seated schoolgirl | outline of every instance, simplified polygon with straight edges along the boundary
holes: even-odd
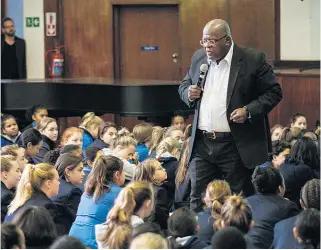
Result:
[[[18,146],[24,148],[25,150],[26,159],[28,160],[28,163],[34,164],[36,160],[32,159],[37,155],[41,148],[43,143],[43,140],[41,135],[39,131],[33,128],[32,128],[25,130],[20,136],[18,142],[17,141]]]
[[[30,128],[36,128],[36,126],[40,124],[40,121],[46,117],[48,117],[48,110],[42,105],[35,105],[28,109],[27,108],[25,115],[26,121],[30,123],[29,125],[23,128],[22,132]]]
[[[136,150],[138,154],[138,161],[141,162],[148,158],[148,154],[151,146],[151,141],[153,129],[153,126],[149,123],[141,123],[136,125],[133,129],[133,136],[137,143]]]
[[[2,155],[0,156],[1,162],[1,223],[3,222],[6,215],[8,211],[8,207],[9,205],[12,201],[14,197],[14,190],[17,186],[20,180],[21,176],[21,171],[16,156],[8,155]]]
[[[97,139],[89,146],[95,147],[99,149],[109,148],[113,145],[113,141],[117,136],[117,128],[115,124],[110,122],[102,123],[104,122],[102,122],[98,130],[98,135]]]
[[[149,158],[141,163],[139,165],[136,169],[133,177],[133,181],[146,181],[152,183],[154,191],[155,201],[155,208],[150,216],[146,220],[150,222],[154,222],[159,224],[162,229],[167,229],[167,220],[169,216],[169,206],[166,189],[161,185],[167,178],[166,170],[163,168],[158,160],[153,158]]]
[[[11,203],[10,203],[8,212],[5,218],[5,222],[11,222],[19,211],[23,208],[29,206],[38,206],[43,207],[48,210],[51,216],[57,225],[60,225],[59,216],[58,211],[56,206],[50,198],[58,194],[59,188],[59,176],[57,170],[51,165],[42,163],[35,165],[27,164],[22,175],[17,187],[15,196]]]
[[[98,130],[100,126],[103,121],[100,117],[96,116],[94,112],[87,112],[82,118],[79,127],[80,128],[83,130],[82,138],[83,142],[82,146],[82,150],[84,150],[94,142],[94,140],[98,138]]]
[[[19,128],[15,117],[11,115],[7,115],[3,114],[5,115],[1,115],[1,142],[0,147],[3,147],[9,145],[15,144],[19,137],[21,133],[19,130]]]
[[[168,218],[168,225],[170,248],[198,249],[202,249],[208,246],[208,244],[197,237],[197,232],[199,228],[196,215],[193,211],[188,208],[183,207],[174,211],[172,215]]]
[[[105,223],[96,226],[96,238],[100,249],[101,248],[123,248],[129,245],[128,238],[123,236],[123,232],[133,231],[131,230],[139,225],[144,223],[144,219],[150,215],[154,207],[154,191],[151,183],[145,182],[131,182],[122,190],[117,198],[113,207],[108,215]]]
[[[85,186],[85,190],[81,197],[80,203],[78,207],[76,218],[70,230],[69,235],[79,239],[82,243],[91,248],[96,248],[98,247],[95,236],[95,225],[105,222],[107,215],[113,206],[114,202],[121,190],[121,186],[123,186],[125,179],[123,168],[123,161],[114,156],[106,156],[102,155],[97,157],[93,165],[93,169],[89,175]]]
[[[56,148],[56,142],[58,138],[58,128],[56,120],[52,118],[46,117],[40,121],[39,125],[37,125],[36,129],[41,133],[43,142],[42,146],[37,155],[33,157],[33,159],[36,164],[39,163],[43,162],[44,155],[48,152],[48,151],[53,150]]]
[[[59,156],[55,165],[56,170],[57,169],[59,176],[60,185],[58,194],[50,198],[56,205],[59,210],[60,216],[63,226],[61,229],[62,231],[58,234],[68,234],[72,224],[75,220],[78,207],[82,193],[81,189],[76,186],[82,182],[84,175],[82,159],[69,153],[67,153]]]

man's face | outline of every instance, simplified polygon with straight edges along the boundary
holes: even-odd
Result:
[[[9,20],[7,22],[6,20],[3,24],[2,30],[4,34],[8,36],[13,37],[15,36],[15,26],[13,22]]]
[[[203,31],[203,35],[202,40],[206,42],[204,44],[203,46],[208,58],[215,61],[220,60],[225,57],[228,52],[230,43],[230,40],[227,40],[226,35],[222,30],[223,29],[218,29],[214,27],[208,27],[210,28],[205,28]],[[214,45],[213,43],[214,40]]]

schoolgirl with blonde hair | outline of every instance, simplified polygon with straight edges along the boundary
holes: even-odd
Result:
[[[17,157],[17,161],[19,165],[21,172],[23,172],[26,163],[27,165],[28,161],[25,156],[26,152],[26,150],[22,147],[17,146],[19,145],[14,144],[12,145],[8,145],[1,148],[1,150],[0,154],[3,155],[10,155],[15,156]]]
[[[149,222],[154,222],[159,224],[162,229],[167,229],[167,221],[169,214],[170,203],[169,203],[166,189],[162,185],[167,178],[167,174],[165,169],[161,165],[161,164],[157,159],[153,158],[149,158],[139,164],[135,170],[133,177],[133,181],[146,181],[153,184],[153,187],[155,195],[155,209],[151,215],[148,219]]]
[[[227,197],[233,194],[232,193],[229,185],[226,181],[222,180],[214,180],[208,184],[205,192],[205,196],[203,200],[205,204],[205,208],[204,211],[198,213],[197,215],[199,219],[199,226],[200,228],[198,234],[201,240],[210,241],[217,227],[216,223],[221,217],[221,210],[224,203]]]
[[[1,162],[1,223],[2,223],[6,215],[8,210],[8,206],[12,201],[14,197],[14,193],[12,189],[16,187],[17,186],[19,182],[21,177],[21,173],[19,165],[17,161],[17,157],[12,155],[2,155],[0,156]]]
[[[149,154],[150,157],[155,157],[156,155],[156,149],[162,140],[163,140],[164,136],[165,128],[163,128],[159,126],[155,126],[154,128],[153,126],[153,130],[151,138]]]
[[[107,155],[112,155],[117,157],[123,161],[124,165],[124,171],[126,178],[127,182],[131,180],[136,167],[137,167],[138,159],[138,155],[136,152],[136,148],[137,142],[133,138],[128,135],[126,129],[122,129],[117,132],[117,136],[114,140],[112,149],[106,148],[103,149],[104,154]],[[130,161],[134,162],[132,163],[128,162]]]
[[[57,195],[59,188],[59,178],[57,170],[51,164],[41,163],[36,165],[27,164],[22,175],[17,187],[15,197],[9,206],[8,214],[5,219],[6,222],[11,221],[20,209],[28,205],[41,206],[47,209],[50,213],[54,220],[57,219],[58,212],[54,204],[49,198]]]
[[[83,141],[82,150],[84,150],[94,142],[94,140],[98,138],[98,133],[100,125],[104,122],[103,121],[100,117],[96,116],[94,112],[87,112],[82,118],[79,127],[84,131],[83,136]]]
[[[130,182],[120,193],[117,198],[113,207],[107,217],[106,223],[96,226],[96,236],[99,248],[124,248],[129,246],[129,241],[131,234],[132,228],[144,223],[143,219],[151,214],[154,205],[154,191],[151,183],[145,182]]]

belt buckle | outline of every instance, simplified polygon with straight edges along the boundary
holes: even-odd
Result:
[[[212,139],[215,140],[216,139],[216,135],[214,131],[212,132],[213,134]]]

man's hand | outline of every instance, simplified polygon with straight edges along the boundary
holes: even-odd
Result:
[[[240,108],[236,109],[232,112],[230,116],[230,120],[234,121],[232,122],[240,123],[244,123],[246,121],[247,117],[247,113],[245,109],[246,108]]]
[[[190,85],[188,89],[188,97],[190,101],[194,101],[196,99],[200,98],[202,90],[201,88],[196,85]]]

